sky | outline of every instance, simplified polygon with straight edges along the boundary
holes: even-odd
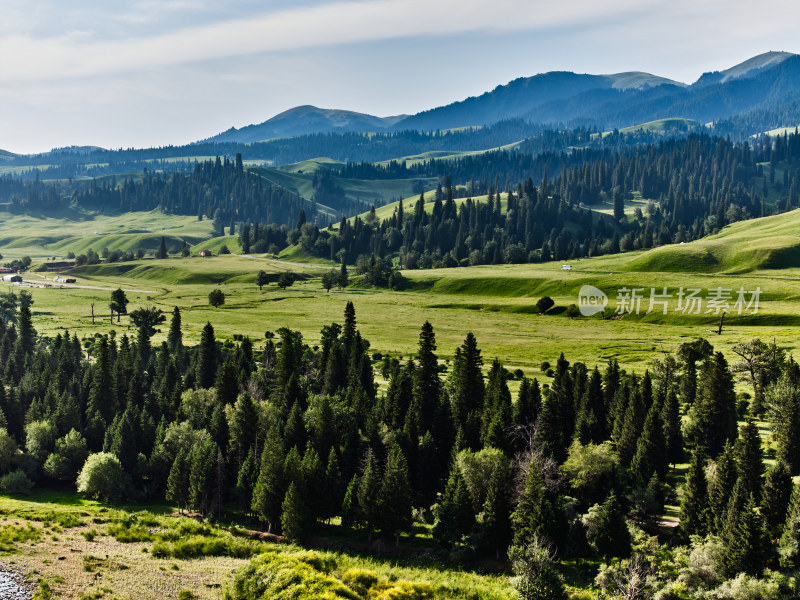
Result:
[[[0,0],[0,150],[28,154],[71,145],[94,145],[109,148],[149,147],[193,142],[228,129],[262,122],[284,110],[303,104],[383,115],[410,114],[479,94],[519,77],[556,70],[599,74],[641,70],[691,84],[704,72],[724,69],[770,49],[799,52],[800,1],[774,0],[764,6],[750,0],[301,0],[80,0]]]

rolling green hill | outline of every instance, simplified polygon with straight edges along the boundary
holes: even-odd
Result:
[[[419,186],[428,189],[434,188],[438,182],[438,178],[426,178],[383,180],[369,180],[347,179],[334,177],[335,184],[343,190],[347,199],[351,201],[358,201],[367,205],[373,204],[377,206],[382,205],[393,199],[414,195]],[[294,165],[292,169],[276,168],[252,167],[251,170],[257,173],[267,180],[282,186],[310,200],[314,194],[313,184],[315,171],[323,164],[328,164],[325,159],[315,159]],[[327,212],[335,213],[334,207],[321,207]],[[310,170],[306,169],[297,165],[306,165]]]
[[[79,254],[92,249],[99,253],[104,248],[111,250],[133,251],[139,248],[156,249],[160,243],[161,237],[165,236],[168,247],[181,244],[184,239],[191,245],[211,237],[213,224],[208,220],[198,221],[196,217],[164,214],[157,210],[146,212],[134,212],[117,215],[106,215],[74,210],[65,210],[51,217],[11,214],[0,211],[0,251],[6,258],[27,255],[33,257],[66,256],[70,251]]]
[[[800,209],[788,213],[735,223],[726,227],[719,233],[688,244],[670,245],[656,248],[642,254],[627,265],[626,270],[637,271],[695,272],[706,273],[744,273],[759,269],[783,269],[800,267]]]
[[[619,133],[624,134],[630,134],[638,132],[663,133],[678,132],[682,132],[697,128],[703,127],[703,124],[695,120],[682,118],[664,118],[619,129]],[[603,136],[610,135],[610,130],[602,133]]]

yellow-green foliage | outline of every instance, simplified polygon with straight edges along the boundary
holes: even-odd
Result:
[[[428,600],[434,598],[434,586],[428,583],[414,583],[406,581],[381,581],[377,573],[361,568],[351,568],[343,573],[342,580],[345,584],[362,597],[368,600]]]
[[[0,552],[13,552],[17,544],[23,542],[35,542],[39,540],[41,536],[41,530],[35,526],[29,525],[23,525],[8,524],[0,526]]]
[[[311,563],[315,561],[309,552],[300,554],[268,552],[257,557],[236,572],[233,582],[226,591],[225,596],[226,600],[298,600],[302,599],[329,600],[363,600],[357,594],[338,580],[324,572],[316,569]]]
[[[237,558],[246,558],[256,554],[262,549],[257,542],[233,537],[212,537],[197,535],[171,542],[160,541],[155,543],[153,547],[153,555],[185,559],[212,556],[225,556]]]

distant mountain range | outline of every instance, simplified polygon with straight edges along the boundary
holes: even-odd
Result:
[[[516,118],[545,125],[592,126],[603,129],[619,128],[668,117],[692,119],[705,123],[743,116],[752,111],[765,111],[800,99],[800,56],[787,52],[769,52],[752,58],[726,70],[706,73],[690,85],[643,72],[627,72],[609,75],[596,75],[557,71],[514,80],[483,94],[408,116],[380,117],[346,110],[322,109],[307,104],[288,110],[262,123],[237,129],[233,128],[202,141],[245,143],[318,133],[383,132],[410,130],[432,131],[473,126],[482,126]]]
[[[232,128],[205,141],[248,143],[262,141],[275,138],[294,137],[315,133],[371,131],[387,130],[407,117],[407,115],[380,117],[346,110],[324,109],[309,105],[303,105],[285,111],[260,124],[246,126],[240,129]]]

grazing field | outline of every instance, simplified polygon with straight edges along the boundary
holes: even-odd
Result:
[[[528,376],[537,374],[542,361],[552,361],[561,352],[592,365],[615,358],[628,365],[643,367],[658,353],[673,351],[679,343],[700,336],[709,337],[714,345],[726,350],[736,343],[756,337],[775,339],[779,344],[795,350],[800,313],[800,264],[795,257],[800,239],[795,233],[800,212],[730,225],[719,234],[694,243],[570,262],[572,271],[561,271],[561,263],[518,265],[490,265],[462,268],[403,272],[408,281],[401,291],[352,287],[325,292],[319,278],[329,264],[322,260],[302,266],[303,256],[295,251],[276,261],[267,256],[252,258],[230,255],[208,258],[175,258],[89,266],[74,269],[80,283],[105,289],[33,287],[35,325],[43,334],[68,329],[82,335],[113,328],[124,331],[131,328],[126,319],[109,324],[107,306],[111,288],[147,290],[129,293],[131,307],[153,304],[166,312],[179,305],[190,344],[198,341],[201,326],[210,321],[222,338],[243,332],[260,341],[266,332],[285,326],[299,330],[311,344],[317,343],[322,326],[340,319],[345,302],[354,302],[360,327],[376,351],[405,356],[415,351],[420,325],[427,319],[434,325],[440,356],[449,357],[468,331],[475,332],[485,356],[501,358],[510,368],[521,368]],[[615,312],[618,289],[641,288],[644,295],[639,311],[601,320],[600,315],[570,319],[563,309],[575,303],[583,285],[593,285],[609,295],[607,318]],[[678,289],[698,288],[704,297],[719,286],[732,291],[722,334],[717,336],[718,315],[703,305],[697,315],[676,311]],[[760,287],[759,311],[737,314],[733,306],[739,287],[750,293]],[[665,316],[660,305],[648,315],[650,288],[665,288],[674,296]],[[275,284],[279,272],[293,271],[301,278],[284,291]],[[545,315],[536,314],[535,301],[546,294],[554,299],[557,306]],[[208,305],[208,292],[218,287],[226,293],[225,305],[217,309]],[[270,274],[273,280],[260,291],[253,280],[260,269]],[[46,282],[32,273],[25,278],[38,286]],[[91,304],[95,304],[96,323],[92,325]],[[232,238],[221,238],[236,252]]]
[[[42,215],[12,214],[0,211],[0,253],[7,259],[25,256],[63,259],[70,252],[80,254],[92,249],[99,254],[104,247],[110,250],[135,251],[140,247],[153,250],[159,246],[162,236],[166,238],[167,246],[181,245],[184,239],[190,246],[212,237],[213,223],[207,220],[198,221],[197,217],[181,215],[165,215],[159,211],[134,212],[117,215],[107,215],[70,209],[66,209],[55,215]]]

